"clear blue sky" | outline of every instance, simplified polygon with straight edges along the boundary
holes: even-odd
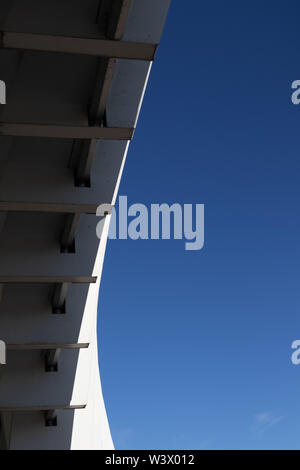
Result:
[[[128,203],[205,203],[205,248],[199,252],[185,251],[183,241],[111,240],[108,244],[100,295],[99,316],[100,363],[105,401],[114,441],[117,449],[300,449],[300,368],[291,364],[291,342],[300,338],[299,242],[300,228],[299,200],[300,192],[300,107],[291,103],[291,82],[300,78],[300,5],[298,0],[204,1],[195,0],[188,2],[173,0],[158,55],[153,68],[134,140],[130,149],[119,194],[128,196]]]

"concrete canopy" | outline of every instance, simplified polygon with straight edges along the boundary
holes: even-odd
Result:
[[[132,139],[151,66],[160,39],[170,0],[2,0],[0,6],[0,62],[1,78],[7,86],[7,103],[0,107],[0,337],[7,344],[7,364],[0,369],[1,447],[8,449],[112,449],[113,445],[101,390],[98,362],[96,327],[98,295],[110,217],[106,215],[100,242],[96,235],[96,207],[102,203],[114,205],[129,143]]]

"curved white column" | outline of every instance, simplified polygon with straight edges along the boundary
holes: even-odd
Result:
[[[95,214],[97,206],[104,203],[114,205],[129,145],[127,140],[135,129],[151,67],[151,60],[140,60],[140,55],[156,48],[138,45],[145,43],[155,46],[159,43],[170,0],[131,0],[117,1],[117,14],[111,7],[113,0],[73,0],[71,12],[69,0],[17,0],[0,4],[0,30],[26,34],[23,38],[31,47],[26,48],[20,35],[4,34],[0,50],[0,67],[8,92],[6,105],[0,106],[0,337],[7,344],[7,364],[0,368],[0,446],[12,449],[114,449],[102,394],[98,363],[97,322],[98,297],[110,217],[106,215],[100,242],[95,233],[99,219]],[[137,43],[137,47],[123,43],[121,53],[118,47],[122,41]],[[109,49],[113,51],[114,59],[107,57]],[[103,54],[96,55],[98,45]],[[101,42],[90,43],[90,37]],[[138,49],[139,60],[134,60]]]

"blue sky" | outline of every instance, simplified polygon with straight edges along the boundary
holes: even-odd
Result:
[[[135,137],[130,149],[119,194],[128,196],[128,203],[205,203],[205,245],[202,251],[185,251],[183,240],[111,240],[108,244],[100,295],[99,320],[100,364],[104,396],[116,449],[300,449],[299,419],[300,368],[291,363],[291,342],[300,338],[299,247],[299,182],[300,160],[299,151],[300,107],[291,103],[291,82],[300,78],[300,40],[299,27],[300,5],[298,1],[193,1],[189,3],[173,0],[156,61],[153,67]]]

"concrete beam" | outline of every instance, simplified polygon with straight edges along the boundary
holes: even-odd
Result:
[[[156,53],[157,45],[153,44],[134,42],[100,39],[93,39],[80,37],[72,37],[52,35],[12,32],[2,31],[0,34],[0,47],[8,49],[33,50],[36,51],[75,54],[80,54],[93,56],[115,58],[137,60],[153,61]]]
[[[69,139],[86,139],[123,140],[131,140],[133,136],[134,128],[107,127],[89,126],[70,126],[52,125],[33,123],[6,123],[2,122],[0,125],[0,136],[31,137],[58,138]]]

